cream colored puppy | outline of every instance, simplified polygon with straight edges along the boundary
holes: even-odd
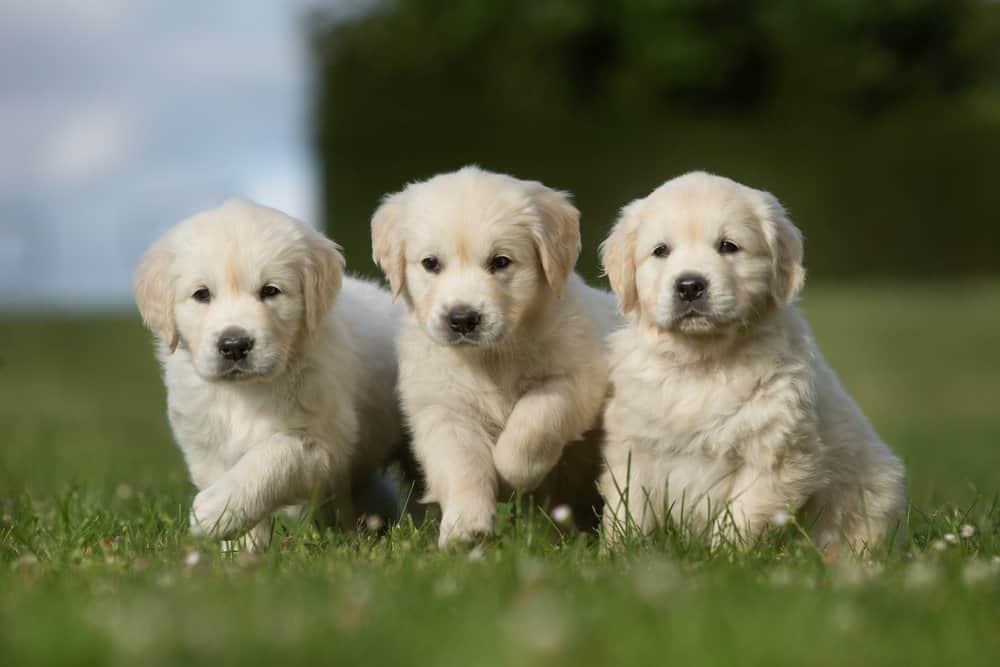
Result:
[[[412,433],[415,453],[427,479],[426,501],[441,504],[440,545],[493,532],[498,491],[534,492],[552,503],[569,503],[583,523],[593,519],[599,456],[597,438],[584,439],[599,417],[608,382],[601,340],[617,321],[613,296],[586,286],[572,271],[580,249],[578,214],[566,195],[540,184],[469,167],[412,185],[386,198],[372,220],[374,258],[386,273],[395,295],[402,295],[409,308],[398,338],[401,402]]]
[[[800,312],[791,304],[804,282],[802,237],[774,196],[721,177],[695,171],[667,182],[647,197],[628,204],[601,249],[603,265],[631,325],[610,337],[612,394],[605,413],[607,469],[601,483],[606,500],[605,531],[612,542],[628,527],[648,533],[668,514],[715,519],[716,538],[724,534],[746,542],[770,522],[800,511],[814,541],[825,548],[846,542],[857,548],[895,532],[904,503],[904,469],[826,365]]]
[[[163,366],[170,422],[198,490],[191,512],[191,532],[232,539],[251,529],[252,542],[260,547],[269,540],[270,515],[279,508],[334,496],[330,512],[351,523],[358,512],[395,513],[395,497],[382,475],[383,465],[404,440],[394,392],[397,372],[393,342],[398,316],[388,293],[373,284],[344,276],[340,248],[316,231],[278,211],[248,202],[231,201],[185,220],[152,245],[141,260],[135,283],[135,296],[144,319],[157,338],[157,354]]]

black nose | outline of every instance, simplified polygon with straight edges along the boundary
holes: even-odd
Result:
[[[226,359],[233,361],[239,361],[246,357],[248,353],[252,350],[255,340],[251,338],[247,332],[241,329],[226,329],[221,334],[218,341],[218,348],[221,355]]]
[[[449,311],[447,315],[448,324],[452,331],[462,334],[467,334],[473,332],[477,327],[480,322],[481,316],[478,310],[467,307],[456,307]]]
[[[675,283],[675,289],[679,299],[686,302],[692,302],[697,300],[702,297],[706,290],[707,286],[707,281],[702,275],[688,273],[678,277]]]

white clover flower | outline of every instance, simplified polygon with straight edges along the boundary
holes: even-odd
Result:
[[[771,520],[774,525],[778,527],[782,527],[786,525],[792,518],[789,512],[785,510],[779,510],[772,515]]]
[[[116,488],[116,494],[121,500],[126,500],[132,497],[133,493],[131,486],[126,483],[119,483]]]
[[[969,524],[965,524],[961,526],[960,533],[961,537],[968,539],[974,536],[976,532],[975,527]]]
[[[962,578],[965,585],[971,588],[977,587],[985,583],[989,580],[996,574],[995,568],[985,561],[979,560],[969,561],[963,568],[962,573]]]
[[[682,584],[683,576],[679,568],[671,561],[662,557],[649,557],[635,564],[633,574],[633,582],[637,596],[651,604],[665,604],[669,598],[670,593]]]
[[[931,548],[937,551],[944,551],[947,547],[947,543],[943,540],[936,540],[931,544]]]
[[[370,514],[365,519],[365,525],[368,530],[372,532],[378,532],[386,525],[382,517],[376,514]]]
[[[934,566],[925,561],[917,561],[907,568],[904,579],[904,584],[907,588],[915,590],[927,588],[935,583],[939,577],[939,572]]]
[[[551,514],[552,519],[558,524],[565,525],[569,523],[572,518],[572,509],[567,504],[562,504],[553,508]]]
[[[953,533],[947,533],[943,535],[944,541],[950,544],[956,544],[958,541],[958,537]]]
[[[186,554],[184,561],[185,565],[189,567],[194,567],[199,563],[200,559],[200,553],[197,551],[191,551]]]
[[[468,554],[468,560],[475,562],[483,560],[485,555],[485,551],[481,545],[476,545]]]
[[[26,553],[14,561],[11,566],[13,571],[23,573],[30,572],[39,561],[35,555],[31,553]]]
[[[449,576],[446,576],[434,583],[433,591],[436,598],[448,598],[453,596],[459,592],[459,584],[455,579]]]

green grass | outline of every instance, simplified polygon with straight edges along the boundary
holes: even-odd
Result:
[[[222,555],[214,545],[187,536],[185,512],[193,493],[164,419],[164,396],[146,334],[136,319],[0,316],[0,664],[291,664],[313,658],[334,664],[522,665],[717,664],[996,664],[1000,656],[1000,436],[1000,351],[1000,283],[809,286],[803,303],[825,354],[885,437],[908,463],[912,504],[904,543],[872,564],[824,564],[802,539],[772,537],[745,553],[710,552],[698,538],[674,529],[610,557],[602,555],[591,537],[559,533],[543,516],[520,516],[505,504],[499,538],[471,552],[440,553],[434,548],[434,525],[394,527],[385,538],[318,532],[308,523],[281,523],[275,547],[263,555]],[[975,527],[975,536],[945,541],[966,523]]]

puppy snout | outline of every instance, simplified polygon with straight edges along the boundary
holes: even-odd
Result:
[[[449,310],[446,316],[449,328],[456,333],[461,334],[469,334],[476,330],[481,320],[481,315],[479,311],[473,308],[466,306],[459,306]]]
[[[245,358],[253,348],[255,341],[246,330],[236,328],[228,328],[222,332],[218,340],[218,349],[220,354],[226,359],[232,361],[239,361]]]
[[[690,303],[699,300],[705,294],[707,287],[707,281],[703,275],[692,273],[685,273],[678,277],[675,282],[675,289],[677,297],[682,301]]]

